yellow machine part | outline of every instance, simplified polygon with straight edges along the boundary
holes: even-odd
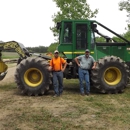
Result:
[[[0,61],[0,73],[5,72],[8,68],[8,67],[1,59]]]

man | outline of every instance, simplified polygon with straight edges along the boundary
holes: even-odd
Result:
[[[62,94],[63,90],[63,73],[67,65],[66,59],[65,61],[63,58],[59,57],[59,53],[58,50],[55,50],[54,53],[54,59],[53,57],[50,61],[50,65],[49,70],[52,71],[53,75],[53,84],[55,93],[54,97],[60,96]]]
[[[80,86],[80,91],[82,96],[83,96],[85,95],[84,91],[83,80],[85,80],[86,84],[86,95],[88,95],[90,94],[90,84],[89,75],[89,71],[90,69],[94,69],[96,68],[96,64],[95,60],[90,54],[90,53],[89,49],[86,49],[85,51],[85,55],[82,55],[75,58],[75,62],[76,62],[79,68],[78,69],[79,78]]]

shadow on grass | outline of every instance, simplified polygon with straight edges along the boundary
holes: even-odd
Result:
[[[71,84],[65,84],[64,87],[64,91],[72,93],[80,93],[80,89],[79,84],[73,83],[69,83]],[[92,85],[90,88],[90,93],[93,94],[102,94],[100,93],[99,93]],[[85,82],[84,85],[84,92],[86,88]]]

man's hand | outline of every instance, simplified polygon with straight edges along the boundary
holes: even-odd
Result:
[[[93,66],[92,69],[95,69],[96,67],[97,66]]]
[[[96,64],[98,63],[95,62],[92,68],[93,69],[95,69],[96,68]]]
[[[64,72],[66,70],[64,68],[60,71]]]
[[[50,65],[48,68],[49,71],[52,71],[52,67]]]

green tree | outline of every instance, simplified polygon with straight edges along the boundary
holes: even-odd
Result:
[[[44,46],[40,46],[38,47],[25,47],[30,51],[28,52],[37,53],[46,53],[48,49],[49,48]]]
[[[58,46],[58,43],[52,43],[48,48],[47,52],[52,52],[53,54],[54,50],[56,50]]]
[[[87,0],[53,0],[56,4],[59,9],[61,9],[56,13],[58,14],[54,14],[52,17],[53,22],[56,24],[56,23],[62,21],[60,20],[71,19],[77,20],[80,19],[89,19],[95,17],[97,16],[95,15],[99,12],[98,11],[96,8],[93,12],[90,8],[89,4],[87,4]],[[51,27],[50,29],[52,30],[54,36],[58,36],[58,33],[55,27]]]
[[[123,35],[126,39],[130,41],[130,30],[129,30],[124,34]]]
[[[97,36],[96,38],[96,42],[102,42],[100,43],[105,42],[106,42],[105,38]]]
[[[122,12],[124,10],[128,13],[127,18],[128,16],[128,22],[127,20],[128,24],[128,28],[130,31],[130,0],[125,0],[127,1],[121,1],[119,4],[119,8]]]

